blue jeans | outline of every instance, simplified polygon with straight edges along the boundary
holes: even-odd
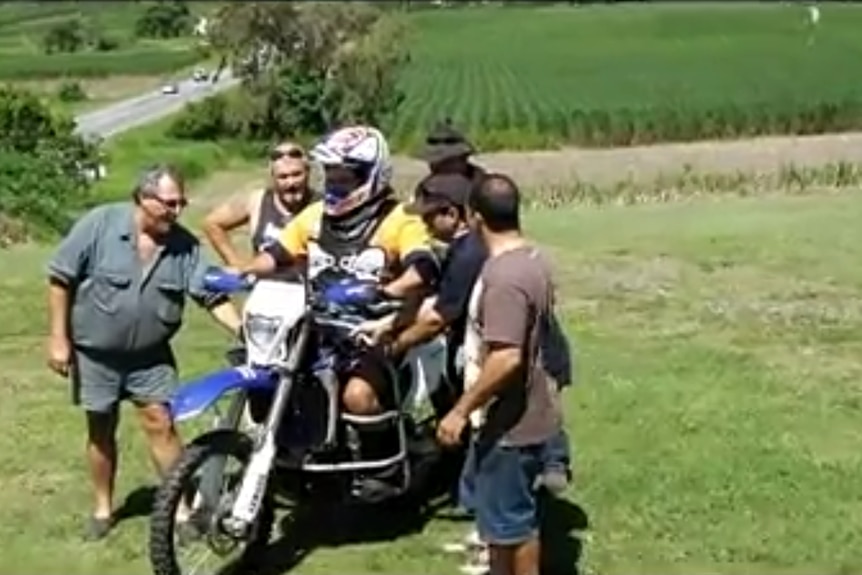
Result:
[[[565,429],[560,429],[560,431],[543,444],[540,455],[542,463],[542,468],[540,472],[553,471],[567,473],[571,465],[571,454],[568,435]],[[467,513],[475,514],[476,464],[476,443],[474,439],[469,446],[460,477],[458,489],[458,496],[459,504]]]
[[[508,446],[497,443],[482,443],[475,445],[475,486],[473,500],[476,522],[480,538],[491,545],[516,545],[537,537],[539,530],[538,494],[534,486],[537,478],[543,472],[543,460],[544,444],[524,446]]]

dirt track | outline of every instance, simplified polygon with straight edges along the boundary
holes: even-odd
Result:
[[[798,137],[775,137],[733,141],[717,141],[596,150],[570,148],[552,151],[514,152],[495,152],[477,156],[476,161],[489,169],[509,173],[526,188],[567,185],[575,178],[599,184],[631,179],[651,182],[661,173],[677,174],[687,165],[698,172],[774,172],[784,165],[817,166],[840,161],[862,163],[862,133]],[[200,209],[205,209],[231,193],[258,187],[264,182],[265,173],[261,170],[259,179],[251,180],[247,171],[217,173],[198,189],[202,193],[194,200]],[[396,189],[409,192],[428,171],[424,163],[412,158],[400,156],[395,158]]]
[[[598,183],[618,181],[631,177],[635,179],[652,180],[661,173],[674,173],[682,171],[687,164],[698,172],[772,172],[787,164],[815,166],[842,161],[862,163],[862,133],[798,137],[774,137],[722,142],[715,141],[684,144],[666,144],[650,146],[598,150],[568,149],[553,151],[519,152],[498,152],[477,156],[477,162],[493,170],[506,171],[527,186],[560,185],[577,177],[583,180]],[[426,173],[425,165],[414,159],[399,157],[396,166],[397,179],[407,185],[416,181]]]

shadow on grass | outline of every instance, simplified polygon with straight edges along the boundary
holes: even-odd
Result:
[[[541,575],[578,575],[580,571],[579,567],[583,549],[583,542],[579,533],[585,531],[590,528],[588,515],[583,508],[573,502],[561,497],[547,497],[542,499],[541,516],[541,532],[542,552]]]
[[[117,523],[119,523],[134,518],[147,516],[151,513],[153,506],[157,489],[155,486],[140,486],[129,493],[123,502],[117,509],[114,516]]]
[[[319,504],[297,509],[283,518],[280,524],[280,533],[256,563],[255,575],[283,575],[298,567],[315,549],[360,543],[382,542],[421,532],[429,520],[440,517],[441,508],[411,506],[394,502],[378,506],[346,507],[335,504]],[[587,513],[577,504],[562,498],[546,497],[543,501],[541,510],[543,555],[541,575],[578,575],[582,551],[582,542],[578,533],[589,528]]]
[[[432,509],[392,502],[376,506],[348,506],[319,503],[296,509],[286,515],[280,523],[280,533],[255,565],[255,575],[282,575],[289,572],[301,564],[315,549],[355,544],[389,541],[407,535],[421,532],[427,523],[435,515]]]

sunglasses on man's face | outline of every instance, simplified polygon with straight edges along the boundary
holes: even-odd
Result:
[[[188,201],[186,198],[170,199],[165,199],[160,197],[156,195],[150,195],[146,198],[152,199],[156,201],[164,207],[170,210],[176,211],[182,209],[186,208],[188,205]]]
[[[305,159],[305,153],[300,149],[296,148],[280,149],[276,148],[271,151],[269,156],[271,161],[275,161],[279,160],[283,158],[287,158],[299,160],[300,159]]]

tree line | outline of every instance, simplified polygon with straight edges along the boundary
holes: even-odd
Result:
[[[221,55],[241,80],[238,91],[214,96],[188,107],[172,125],[170,132],[175,138],[205,140],[225,138],[267,142],[306,135],[318,135],[336,126],[351,122],[385,123],[402,102],[403,95],[398,88],[398,74],[409,59],[406,22],[387,7],[363,2],[328,3],[280,2],[238,2],[222,6],[208,21],[208,44],[211,51]]]
[[[390,5],[365,2],[326,3],[294,2],[240,2],[225,4],[208,17],[206,48],[210,56],[219,57],[242,79],[239,88],[187,106],[168,129],[175,138],[210,140],[228,139],[266,143],[286,138],[319,135],[336,126],[351,122],[385,123],[404,98],[398,87],[398,73],[409,60],[407,24]],[[91,182],[86,171],[99,163],[99,143],[87,141],[75,134],[75,122],[26,90],[8,86],[0,89],[0,243],[10,240],[10,220],[25,225],[24,233],[61,231],[70,223],[70,209],[87,204],[91,199]],[[148,7],[135,26],[135,35],[162,38],[186,34],[194,24],[184,2],[159,2]],[[49,30],[44,41],[45,51],[72,52],[89,48],[98,49],[96,36],[82,19],[70,19]]]

